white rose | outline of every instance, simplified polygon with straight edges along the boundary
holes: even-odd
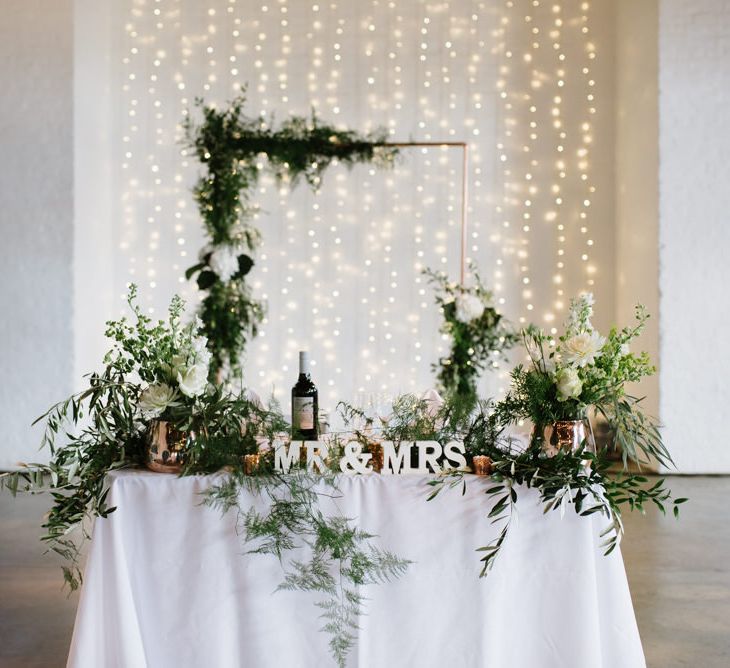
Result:
[[[575,368],[566,367],[559,370],[556,375],[556,379],[558,391],[558,397],[559,401],[565,401],[571,398],[577,398],[580,394],[582,390],[582,383]]]
[[[464,323],[470,322],[480,317],[483,313],[485,308],[481,299],[478,296],[468,293],[457,295],[455,300],[456,304],[456,319]]]
[[[629,345],[628,343],[622,343],[620,347],[620,353],[622,356],[626,356],[630,354],[630,350]]]
[[[599,335],[595,330],[591,330],[578,333],[568,339],[562,346],[564,360],[568,363],[583,367],[594,362],[596,357],[600,356],[602,348],[605,342],[605,338]]]
[[[207,365],[199,364],[195,364],[183,372],[178,374],[177,379],[181,391],[185,396],[193,398],[201,395],[207,386],[208,370]]]
[[[239,251],[235,247],[228,245],[217,247],[212,253],[209,260],[209,265],[212,271],[224,282],[229,281],[233,275],[237,273],[239,269],[238,260]]]
[[[163,383],[151,385],[142,392],[139,399],[139,407],[144,417],[149,418],[157,417],[163,413],[166,408],[176,403],[177,396],[177,391],[168,385]]]

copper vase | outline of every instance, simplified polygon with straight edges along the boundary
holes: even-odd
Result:
[[[193,432],[182,431],[177,429],[169,422],[162,420],[155,420],[150,423],[147,434],[147,468],[155,472],[179,474],[182,470],[185,460],[188,445],[194,438]]]
[[[472,462],[472,469],[475,475],[482,476],[487,476],[491,475],[493,462],[491,458],[485,455],[474,455]]]
[[[585,445],[586,451],[595,452],[595,441],[589,420],[585,418],[574,420],[562,420],[546,425],[535,425],[532,436],[532,443],[537,445],[550,457],[557,455],[560,451],[567,452],[575,452]]]

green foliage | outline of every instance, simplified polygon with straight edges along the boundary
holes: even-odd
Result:
[[[516,344],[519,338],[495,307],[492,294],[483,284],[477,272],[471,267],[471,273],[474,278],[474,286],[468,287],[449,281],[446,274],[428,269],[423,272],[436,289],[436,301],[444,318],[439,331],[450,340],[450,352],[433,365],[440,391],[450,397],[457,397],[462,401],[477,403],[477,383],[481,372],[495,368],[498,359],[504,359],[504,352]]]
[[[493,566],[508,536],[521,487],[538,489],[545,511],[559,511],[562,515],[570,508],[583,517],[599,513],[607,520],[603,534],[605,553],[609,554],[619,543],[623,534],[622,507],[643,512],[647,504],[653,504],[663,512],[670,507],[676,517],[685,498],[673,499],[662,478],[649,487],[647,477],[623,472],[616,474],[610,471],[612,464],[605,450],[594,453],[582,448],[575,452],[560,451],[555,457],[548,456],[537,442],[525,443],[509,435],[506,428],[522,416],[510,402],[479,401],[475,407],[452,396],[439,406],[413,395],[404,395],[394,400],[391,414],[381,418],[368,417],[364,412],[344,402],[337,406],[349,437],[364,445],[366,450],[379,440],[402,442],[433,440],[443,443],[453,440],[463,441],[468,461],[475,455],[487,455],[492,461],[491,485],[485,490],[489,508],[487,520],[501,527],[497,537],[479,549],[482,565],[480,576],[485,576]],[[435,499],[443,490],[456,488],[465,493],[468,478],[465,471],[451,468],[442,462],[443,471],[427,483],[433,488],[427,500]],[[629,440],[644,432],[626,429],[623,436]],[[658,432],[653,433],[659,445],[663,448]],[[642,448],[634,442],[633,447]]]
[[[339,129],[318,119],[314,113],[310,118],[295,116],[276,126],[273,118],[249,117],[244,112],[245,96],[241,95],[226,109],[220,110],[197,101],[204,119],[198,126],[189,114],[184,123],[188,147],[206,168],[193,191],[206,231],[210,246],[202,250],[198,263],[187,270],[187,279],[197,276],[198,289],[206,293],[201,305],[200,314],[212,354],[211,374],[215,376],[221,370],[240,371],[243,352],[248,342],[255,337],[265,314],[265,304],[254,298],[245,277],[254,265],[253,255],[260,242],[260,232],[250,223],[257,210],[251,201],[263,169],[267,168],[280,180],[294,185],[303,178],[312,188],[318,188],[325,170],[334,162],[350,167],[359,163],[390,165],[397,151],[385,145],[386,133],[381,131],[366,135]],[[219,276],[214,255],[221,251],[238,256],[238,271]],[[261,155],[268,159],[261,168]]]
[[[208,491],[204,502],[225,511],[236,509],[240,526],[247,540],[252,543],[251,553],[275,555],[285,567],[284,578],[278,589],[318,592],[323,597],[317,602],[323,621],[323,629],[330,637],[330,651],[338,666],[344,667],[346,659],[356,640],[359,618],[363,612],[364,598],[360,590],[364,586],[386,582],[404,574],[409,562],[373,545],[374,536],[357,528],[351,520],[337,514],[328,516],[320,506],[341,496],[334,477],[316,475],[303,471],[285,475],[274,471],[269,460],[258,476],[252,477],[234,473],[229,479]],[[268,510],[262,513],[253,508],[243,509],[240,505],[243,490],[254,491],[268,497]],[[305,559],[293,557],[306,555]]]

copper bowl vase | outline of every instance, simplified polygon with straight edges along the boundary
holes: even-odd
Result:
[[[532,434],[532,443],[538,445],[550,457],[557,455],[560,451],[567,452],[577,452],[584,444],[587,451],[596,452],[595,441],[590,423],[586,417],[576,420],[562,420],[546,425],[536,425]]]
[[[155,420],[150,423],[147,434],[147,458],[146,467],[154,472],[179,474],[182,470],[185,461],[187,449],[194,436],[194,432],[182,431],[177,429],[169,422],[162,420]]]

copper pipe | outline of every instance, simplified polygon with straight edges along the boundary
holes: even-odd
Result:
[[[380,146],[397,148],[418,147],[457,147],[461,148],[463,152],[462,161],[462,188],[461,221],[460,260],[460,284],[465,286],[466,273],[467,220],[468,208],[467,199],[468,201],[468,144],[465,142],[443,141],[430,141],[428,142],[383,142]]]

